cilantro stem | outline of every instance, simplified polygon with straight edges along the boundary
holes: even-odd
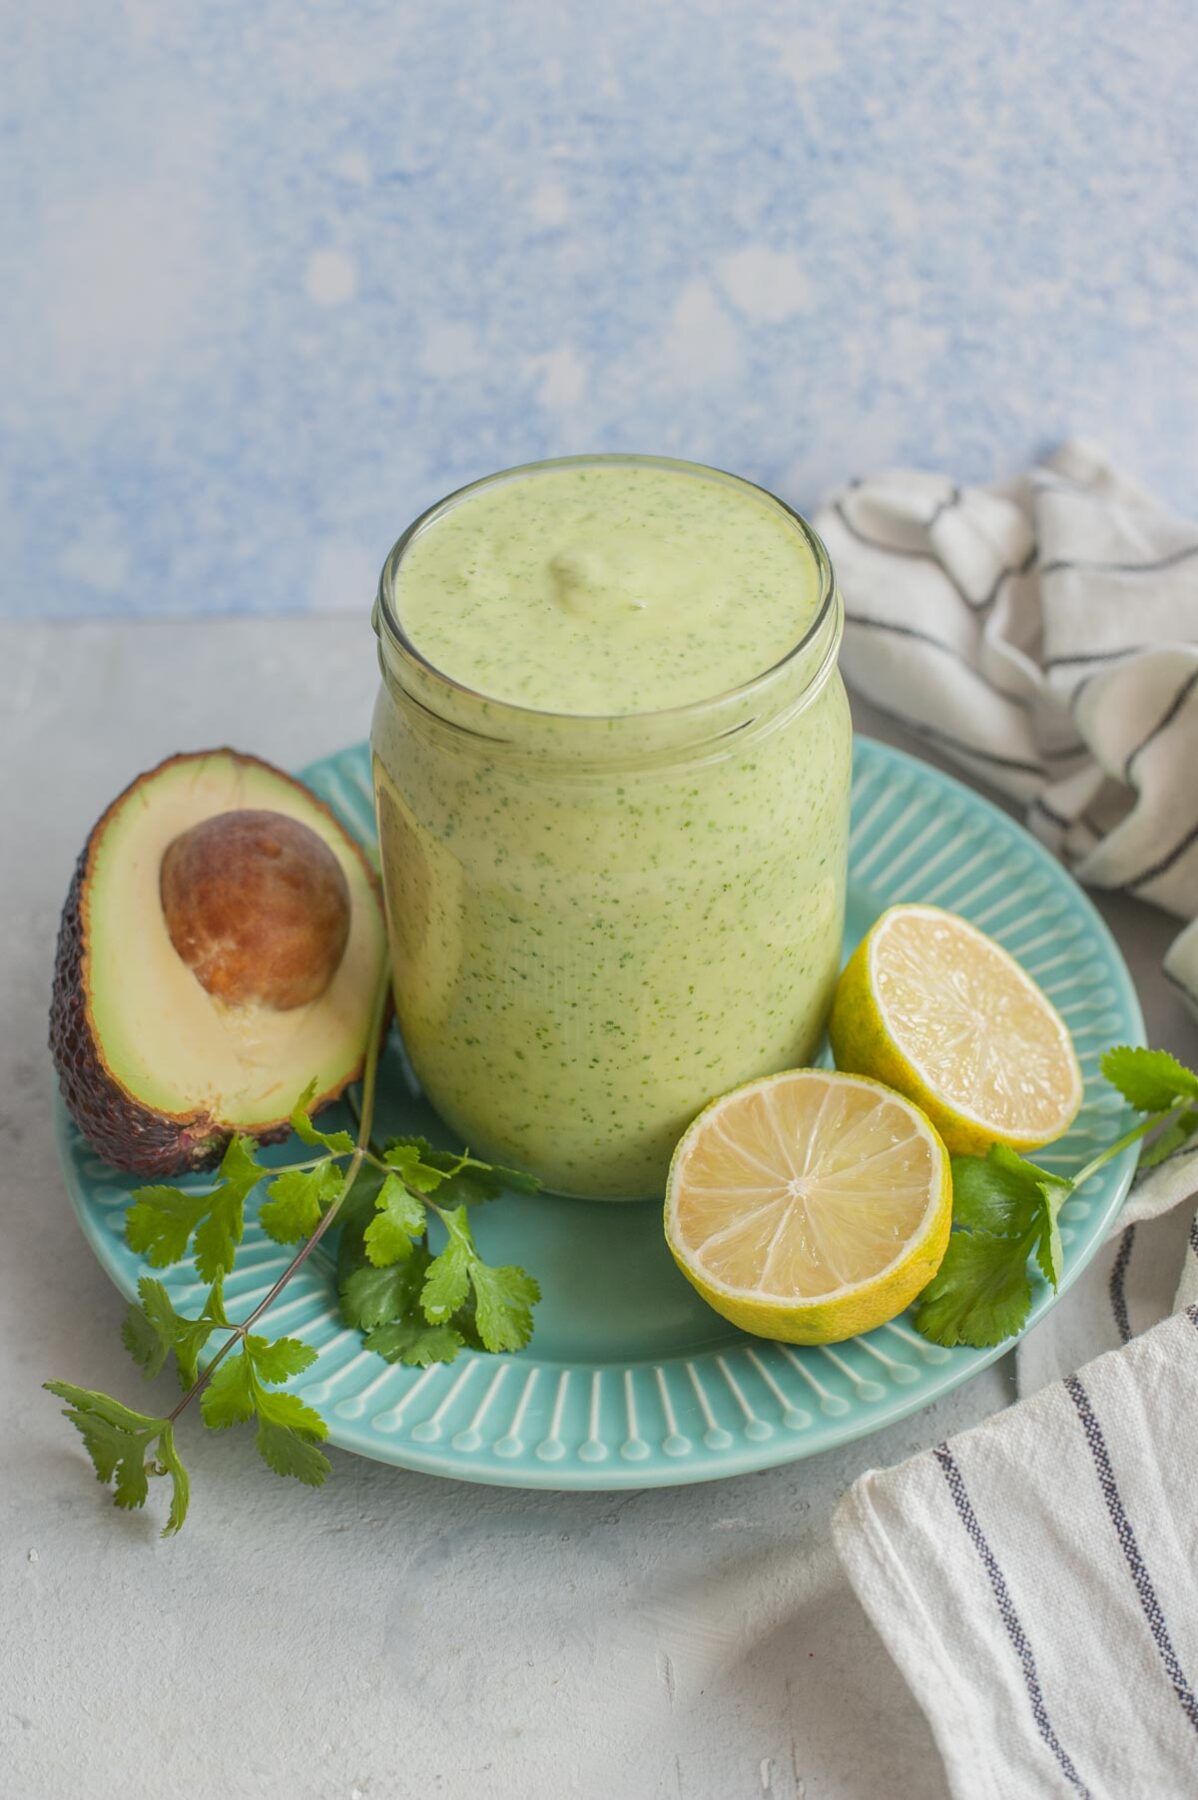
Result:
[[[351,1155],[361,1155],[361,1160],[385,1172],[390,1168],[377,1149],[369,1143],[365,1145],[356,1145],[353,1152],[326,1151],[310,1159],[281,1165],[272,1165],[264,1173],[272,1177],[293,1172],[306,1172],[330,1162],[339,1162]]]
[[[1157,1126],[1172,1123],[1190,1108],[1191,1102],[1183,1101],[1166,1110],[1150,1114],[1113,1143],[1107,1146],[1087,1163],[1072,1179],[1073,1189],[1078,1188],[1109,1161],[1133,1144],[1141,1139]]]
[[[313,1231],[262,1300],[245,1320],[230,1328],[230,1336],[168,1416],[171,1425],[184,1410],[204,1389],[227,1354],[242,1341],[306,1261],[334,1222],[356,1179],[365,1159],[375,1161],[368,1149],[373,1118],[378,1069],[382,1046],[383,1023],[388,1003],[390,980],[389,966],[385,964],[372,1011],[361,1085],[361,1104],[358,1119],[357,1144],[347,1168],[341,1193],[328,1208]],[[309,1163],[294,1165],[301,1168],[311,1167],[328,1158],[316,1158]]]
[[[338,1159],[331,1153],[326,1151],[319,1155],[304,1161],[300,1161],[279,1165],[272,1165],[267,1172],[272,1177],[287,1173],[309,1171],[326,1163]]]

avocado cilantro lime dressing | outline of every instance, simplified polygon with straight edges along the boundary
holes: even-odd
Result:
[[[711,698],[762,674],[794,647],[813,618],[819,603],[818,570],[793,521],[775,502],[747,484],[704,479],[655,466],[589,463],[506,480],[468,496],[412,541],[403,558],[395,598],[398,617],[418,651],[445,674],[480,693],[528,707],[574,714],[617,715],[668,708]]]
[[[376,791],[398,1017],[413,1068],[446,1122],[481,1154],[528,1168],[556,1192],[617,1199],[660,1192],[674,1144],[707,1099],[759,1074],[807,1062],[818,1046],[838,967],[842,925],[850,755],[848,710],[834,663],[840,612],[808,536],[785,509],[749,485],[687,465],[616,459],[552,465],[493,479],[438,511],[388,559],[381,586],[384,677],[373,733]]]

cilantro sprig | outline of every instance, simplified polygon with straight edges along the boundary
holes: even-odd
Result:
[[[435,1361],[452,1361],[464,1344],[495,1353],[520,1349],[532,1335],[532,1307],[541,1296],[537,1281],[517,1266],[490,1267],[479,1257],[466,1209],[507,1189],[534,1191],[536,1182],[518,1171],[491,1167],[470,1156],[437,1151],[421,1138],[392,1139],[383,1149],[384,1178],[378,1187],[344,1224],[338,1272],[343,1318],[367,1332],[366,1345],[390,1361],[423,1366]],[[427,1241],[430,1213],[445,1231],[445,1246],[434,1256]]]
[[[1064,1268],[1058,1220],[1062,1204],[1112,1158],[1156,1130],[1157,1134],[1140,1159],[1149,1168],[1187,1145],[1198,1132],[1198,1076],[1165,1051],[1118,1045],[1102,1057],[1102,1074],[1144,1118],[1069,1178],[1043,1168],[1002,1145],[993,1145],[985,1157],[961,1156],[952,1158],[953,1228],[941,1267],[917,1300],[912,1323],[930,1341],[946,1346],[992,1347],[1006,1340],[1025,1324],[1032,1302],[1031,1259],[1056,1290]]]
[[[489,1166],[470,1155],[438,1151],[421,1138],[393,1138],[379,1150],[371,1133],[387,989],[384,981],[377,996],[364,1071],[357,1133],[321,1131],[308,1116],[316,1082],[301,1095],[290,1117],[293,1132],[314,1154],[280,1169],[260,1163],[253,1139],[235,1135],[225,1151],[214,1186],[202,1193],[162,1184],[137,1189],[126,1217],[126,1241],[155,1268],[167,1268],[190,1254],[207,1291],[196,1314],[178,1312],[162,1280],[144,1276],[122,1324],[122,1343],[147,1378],[156,1377],[173,1358],[183,1396],[163,1417],[136,1411],[104,1393],[60,1381],[46,1382],[79,1432],[100,1481],[113,1487],[114,1504],[125,1509],[144,1506],[152,1477],[169,1477],[172,1497],[162,1536],[177,1533],[187,1516],[190,1484],[175,1443],[175,1423],[197,1399],[203,1424],[217,1430],[253,1422],[258,1453],[273,1472],[319,1487],[332,1466],[320,1447],[328,1428],[318,1413],[282,1385],[312,1365],[319,1352],[295,1337],[270,1339],[253,1330],[336,1221],[342,1225],[337,1277],[342,1316],[366,1333],[366,1345],[390,1361],[421,1366],[453,1359],[465,1344],[489,1352],[516,1351],[530,1338],[539,1284],[521,1267],[489,1267],[477,1252],[466,1209],[511,1188],[533,1191],[536,1181],[518,1172]],[[223,1285],[236,1266],[249,1196],[264,1181],[268,1182],[257,1220],[277,1243],[299,1245],[288,1266],[244,1320],[227,1316]],[[446,1240],[435,1252],[429,1243],[430,1226]],[[212,1338],[219,1344],[201,1369]]]

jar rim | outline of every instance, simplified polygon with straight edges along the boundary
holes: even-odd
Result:
[[[372,621],[381,641],[383,634],[428,677],[465,701],[483,705],[491,717],[572,723],[581,729],[586,727],[685,726],[686,722],[740,701],[751,701],[817,641],[836,609],[836,585],[830,557],[818,533],[802,515],[767,488],[723,468],[678,458],[631,452],[596,452],[538,460],[497,471],[457,488],[425,509],[403,532],[388,554],[381,569]],[[424,654],[406,632],[394,603],[397,572],[412,540],[466,496],[510,479],[552,470],[596,464],[617,464],[674,470],[698,477],[733,483],[763,496],[796,527],[814,560],[819,578],[819,605],[801,636],[773,663],[736,686],[674,706],[617,713],[569,713],[525,705],[487,693],[453,677]],[[820,680],[823,658],[803,685],[803,695]]]

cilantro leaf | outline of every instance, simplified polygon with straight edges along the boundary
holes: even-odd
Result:
[[[364,1248],[364,1232],[375,1213],[375,1199],[386,1177],[385,1172],[365,1162],[360,1168],[354,1183],[340,1204],[338,1218],[337,1278],[339,1287],[354,1269],[360,1268],[367,1259]]]
[[[343,1278],[340,1287],[341,1315],[346,1324],[359,1329],[368,1330],[400,1317],[408,1303],[409,1263],[379,1268],[367,1265],[357,1268]]]
[[[148,1378],[157,1375],[172,1351],[175,1357],[180,1384],[185,1390],[195,1383],[198,1372],[198,1358],[214,1329],[227,1326],[220,1278],[213,1284],[200,1316],[194,1319],[178,1314],[162,1282],[144,1276],[138,1283],[140,1304],[131,1302],[121,1329],[122,1342]]]
[[[227,1317],[223,1300],[223,1280],[218,1278],[211,1286],[202,1312],[203,1319],[209,1319],[218,1326],[229,1328],[230,1322]]]
[[[442,1220],[449,1234],[447,1245],[432,1261],[426,1274],[421,1294],[421,1307],[429,1323],[445,1322],[464,1302],[470,1290],[471,1263],[476,1256],[465,1209],[459,1208],[441,1214]]]
[[[366,1347],[390,1362],[423,1367],[435,1362],[452,1362],[463,1345],[464,1339],[456,1329],[447,1325],[430,1325],[418,1320],[397,1320],[374,1329],[366,1338]]]
[[[261,1417],[282,1428],[307,1433],[313,1440],[322,1441],[327,1438],[328,1428],[321,1416],[298,1395],[290,1393],[275,1393],[267,1391],[259,1394],[259,1412]]]
[[[395,1174],[386,1177],[375,1199],[376,1215],[365,1228],[363,1235],[364,1251],[370,1262],[377,1267],[384,1267],[407,1258],[411,1253],[414,1242],[422,1236],[426,1228],[426,1216],[424,1204]]]
[[[321,1417],[296,1394],[271,1391],[269,1384],[281,1382],[309,1367],[318,1353],[300,1340],[285,1338],[272,1342],[249,1333],[240,1353],[220,1364],[200,1399],[205,1424],[217,1430],[257,1416],[256,1446],[262,1458],[275,1473],[294,1476],[309,1485],[321,1485],[331,1466],[327,1458],[314,1447],[327,1436],[327,1427]]]
[[[1165,1127],[1144,1151],[1141,1158],[1141,1166],[1146,1169],[1154,1167],[1187,1145],[1198,1130],[1198,1111],[1185,1112]]]
[[[162,1537],[172,1536],[180,1530],[186,1518],[189,1504],[190,1487],[188,1474],[178,1455],[174,1440],[173,1425],[165,1420],[157,1443],[156,1474],[170,1476],[172,1484],[172,1498],[167,1521],[161,1533]]]
[[[1030,1245],[1026,1237],[1000,1236],[985,1231],[953,1231],[941,1267],[916,1300],[913,1322],[923,1336],[946,1347],[968,1345],[981,1348],[1000,1344],[1022,1327],[1030,1310],[1032,1291],[1027,1266]]]
[[[146,1463],[151,1446],[159,1442],[163,1466],[173,1479],[175,1496],[170,1515],[179,1522],[167,1526],[168,1531],[177,1530],[186,1509],[186,1476],[182,1475],[182,1495],[178,1479],[182,1472],[175,1454],[170,1424],[168,1420],[138,1413],[106,1395],[65,1382],[51,1381],[44,1386],[65,1402],[64,1414],[79,1432],[100,1481],[114,1486],[114,1504],[125,1509],[141,1508],[147,1497],[150,1472],[158,1473],[158,1467]]]
[[[331,1469],[331,1461],[315,1446],[327,1437],[327,1426],[317,1413],[294,1394],[262,1392],[258,1398],[258,1427],[255,1443],[261,1458],[276,1474],[293,1477],[310,1486],[320,1486]]]
[[[258,1220],[264,1231],[278,1243],[298,1242],[312,1235],[326,1209],[341,1195],[345,1177],[333,1162],[322,1162],[313,1169],[289,1171],[277,1177],[268,1188],[268,1196],[259,1209]]]
[[[269,1170],[259,1161],[257,1153],[259,1146],[253,1138],[242,1135],[235,1135],[230,1139],[218,1168],[222,1182],[240,1192],[244,1197]]]
[[[78,1409],[121,1430],[132,1432],[144,1428],[157,1428],[162,1421],[153,1416],[140,1413],[109,1396],[94,1390],[88,1390],[66,1382],[52,1381],[44,1384],[45,1388]]]
[[[540,1289],[536,1279],[518,1266],[491,1267],[475,1259],[471,1266],[471,1279],[475,1295],[475,1324],[486,1349],[492,1352],[519,1350],[528,1342],[533,1330],[532,1307],[540,1298]]]
[[[244,1228],[244,1200],[266,1171],[256,1158],[253,1140],[235,1135],[230,1142],[220,1165],[221,1184],[210,1197],[210,1212],[196,1229],[194,1247],[195,1266],[202,1280],[211,1283],[219,1276],[231,1273]]]
[[[393,1153],[398,1153],[399,1159],[403,1160],[404,1154],[410,1150],[416,1152],[419,1158],[441,1173],[460,1162],[463,1153],[436,1149],[428,1138],[418,1134],[398,1134],[390,1137],[385,1142],[383,1152],[384,1159],[390,1161]]]
[[[308,1109],[317,1092],[318,1080],[313,1078],[298,1099],[290,1115],[291,1128],[304,1143],[312,1147],[323,1147],[338,1155],[352,1154],[356,1146],[353,1136],[345,1129],[329,1133],[322,1132],[312,1124]]]
[[[1008,1176],[1025,1181],[1031,1179],[1039,1185],[1044,1185],[1072,1189],[1074,1184],[1070,1178],[1056,1173],[1030,1161],[1002,1143],[995,1143],[989,1148],[988,1159]]]
[[[1042,1207],[1051,1200],[1056,1212],[1073,1187],[1073,1182],[1022,1157],[1003,1144],[993,1144],[984,1158],[973,1156],[952,1157],[953,1227],[1000,1236],[1024,1236],[1040,1218]]]
[[[426,1138],[412,1136],[391,1138],[385,1147],[384,1158],[410,1186],[427,1193],[437,1192],[441,1204],[473,1204],[494,1198],[507,1190],[529,1192],[538,1191],[541,1185],[536,1178],[516,1170],[490,1165],[475,1158],[467,1152],[457,1153],[434,1148]]]
[[[444,1166],[444,1153],[433,1152],[426,1139],[419,1138],[393,1138],[385,1147],[384,1160],[406,1186],[422,1193],[431,1193],[445,1181],[449,1172]],[[456,1168],[462,1158],[451,1158],[452,1167]]]
[[[999,1146],[993,1146],[987,1156],[954,1156],[951,1161],[954,1227],[987,1232],[997,1235],[1022,1235],[1029,1227],[1035,1215],[1038,1203],[1037,1173],[1019,1157],[1011,1157],[1015,1167],[1010,1167],[994,1155]]]
[[[1035,1164],[1004,1145],[995,1144],[984,1157],[964,1156],[952,1158],[953,1228],[941,1267],[917,1299],[912,1322],[926,1338],[949,1347],[960,1343],[982,1348],[1001,1343],[1023,1325],[1031,1305],[1032,1289],[1027,1263],[1031,1250],[1044,1276],[1057,1288],[1063,1270],[1063,1250],[1057,1219],[1061,1205],[1073,1190],[1073,1182]]]
[[[123,1345],[148,1378],[156,1376],[161,1370],[170,1354],[175,1338],[173,1320],[177,1317],[162,1282],[143,1277],[137,1285],[142,1304],[130,1303],[120,1333]],[[170,1323],[161,1315],[168,1313]]]
[[[229,1324],[223,1304],[223,1280],[218,1276],[211,1287],[199,1319],[191,1322],[183,1321],[176,1337],[174,1349],[180,1385],[186,1390],[194,1384],[198,1376],[198,1360],[210,1334],[210,1328],[228,1328]]]
[[[430,1324],[447,1322],[473,1292],[473,1324],[486,1350],[494,1352],[521,1349],[532,1333],[531,1307],[540,1297],[539,1285],[527,1272],[516,1266],[493,1267],[484,1263],[477,1253],[465,1206],[448,1211],[437,1209],[448,1234],[447,1245],[429,1266],[421,1294],[421,1308]]]
[[[240,1243],[244,1228],[244,1194],[232,1186],[219,1190],[209,1213],[196,1230],[194,1244],[194,1262],[201,1279],[209,1283],[232,1272],[237,1248]]]
[[[146,1256],[152,1267],[165,1267],[180,1261],[185,1254],[192,1232],[207,1212],[209,1195],[205,1193],[190,1193],[175,1187],[155,1185],[134,1190],[133,1203],[126,1214],[125,1237],[131,1249]]]
[[[218,1187],[198,1194],[175,1187],[157,1185],[136,1189],[126,1218],[125,1235],[131,1248],[145,1255],[153,1267],[165,1267],[182,1259],[194,1231],[196,1267],[205,1283],[230,1272],[244,1228],[244,1199],[266,1171],[257,1161],[252,1140],[238,1136],[231,1138],[220,1165]]]
[[[212,1429],[223,1429],[253,1417],[256,1407],[252,1365],[243,1345],[242,1351],[228,1356],[219,1364],[200,1397],[201,1412],[205,1425]]]
[[[273,1472],[281,1476],[292,1476],[311,1488],[321,1486],[333,1467],[327,1456],[316,1447],[318,1440],[312,1434],[287,1427],[263,1416],[259,1421],[255,1444],[261,1458]]]
[[[1198,1076],[1167,1051],[1122,1045],[1108,1050],[1101,1060],[1102,1074],[1123,1096],[1134,1109],[1141,1112],[1166,1111],[1180,1100],[1198,1099]]]
[[[259,1380],[272,1384],[281,1383],[309,1368],[317,1359],[318,1351],[300,1339],[285,1337],[272,1342],[250,1333],[245,1340],[245,1347],[253,1366],[254,1373]]]
[[[341,1289],[342,1313],[346,1322],[367,1330],[410,1314],[417,1316],[419,1296],[425,1273],[431,1260],[426,1248],[420,1245],[406,1261],[381,1269],[365,1264],[344,1281]]]
[[[1063,1247],[1058,1222],[1060,1208],[1071,1189],[1060,1185],[1041,1182],[1039,1186],[1040,1204],[1037,1219],[1039,1229],[1035,1251],[1037,1264],[1054,1289],[1058,1289],[1063,1269]]]

